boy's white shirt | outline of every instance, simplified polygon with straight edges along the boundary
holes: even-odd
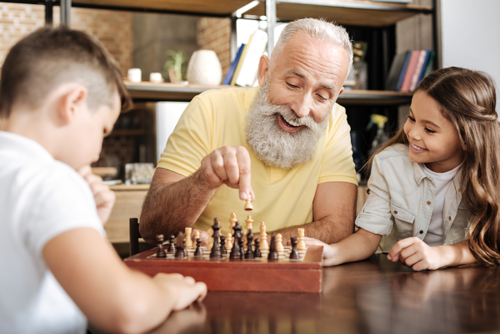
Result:
[[[91,228],[96,230],[105,238],[105,232],[97,213],[93,196],[88,184],[77,172],[67,165],[54,159],[43,147],[33,140],[7,132],[0,131],[0,222],[1,226],[0,241],[0,254],[2,254],[0,277],[0,333],[84,333],[86,328],[86,319],[48,270],[43,260],[42,251],[47,242],[66,231],[79,228]],[[74,247],[89,247],[84,245],[74,245]]]
[[[407,145],[397,144],[386,149],[375,157],[373,161],[371,174],[368,184],[370,194],[362,210],[358,215],[355,224],[359,227],[376,234],[384,236],[380,243],[379,251],[388,252],[397,241],[410,237],[417,237],[423,241],[428,231],[436,198],[436,188],[432,179],[423,172],[422,166],[412,161],[409,157],[409,151]],[[445,196],[443,210],[443,244],[448,245],[457,243],[467,238],[467,231],[471,221],[471,214],[461,202],[462,198],[459,174],[452,178],[452,183],[448,188]]]

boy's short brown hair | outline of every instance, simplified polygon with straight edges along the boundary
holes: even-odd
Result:
[[[2,69],[0,85],[0,117],[9,117],[13,106],[20,104],[35,109],[41,106],[45,99],[51,92],[62,84],[69,82],[76,82],[84,85],[88,90],[87,104],[92,111],[103,105],[111,106],[113,100],[112,96],[115,92],[119,94],[123,110],[128,108],[131,103],[129,95],[123,83],[120,71],[112,57],[95,38],[84,32],[61,26],[56,28],[50,27],[41,28],[20,40],[9,52],[6,58]]]

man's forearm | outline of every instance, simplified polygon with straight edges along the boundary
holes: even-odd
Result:
[[[142,210],[140,222],[140,231],[143,238],[150,243],[154,243],[156,234],[164,234],[166,239],[170,234],[176,234],[185,228],[193,225],[201,214],[213,196],[216,190],[211,188],[207,183],[203,181],[198,170],[198,172],[189,177],[179,181],[165,184],[152,185],[146,197]]]
[[[337,243],[353,233],[354,226],[353,223],[353,219],[337,217],[337,219],[331,218],[326,218],[300,226],[295,226],[275,231],[283,235],[283,244],[290,245],[290,237],[297,237],[297,228],[304,228],[306,237],[314,238],[329,244]]]

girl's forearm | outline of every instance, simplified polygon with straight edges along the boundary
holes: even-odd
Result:
[[[469,245],[468,240],[465,240],[456,244],[450,245],[437,246],[436,249],[440,252],[441,263],[440,267],[450,267],[455,266],[475,263],[477,261],[472,254],[469,249]]]
[[[337,243],[330,246],[332,249],[331,255],[324,260],[324,264],[328,266],[337,265],[344,263],[359,261],[366,259],[373,254],[374,254],[381,239],[381,235],[374,234],[363,229],[359,229],[357,232]]]

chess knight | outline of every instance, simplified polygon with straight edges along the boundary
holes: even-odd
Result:
[[[175,235],[189,226],[199,231],[204,244],[210,241],[206,232],[211,226],[214,217],[226,217],[232,211],[242,218],[253,205],[252,217],[265,222],[269,233],[280,233],[284,242],[289,243],[291,237],[297,237],[297,226],[304,228],[306,235],[329,243],[338,242],[353,232],[357,191],[357,182],[352,155],[349,126],[344,108],[335,102],[344,89],[343,85],[352,63],[352,44],[345,29],[332,23],[314,19],[302,19],[289,23],[282,33],[269,59],[266,55],[260,57],[257,73],[258,87],[235,87],[208,91],[195,97],[185,110],[160,159],[149,191],[144,203],[140,221],[140,234],[149,242],[154,242],[156,234]],[[219,235],[230,233],[228,225],[223,224]],[[259,232],[256,224],[253,234]]]

